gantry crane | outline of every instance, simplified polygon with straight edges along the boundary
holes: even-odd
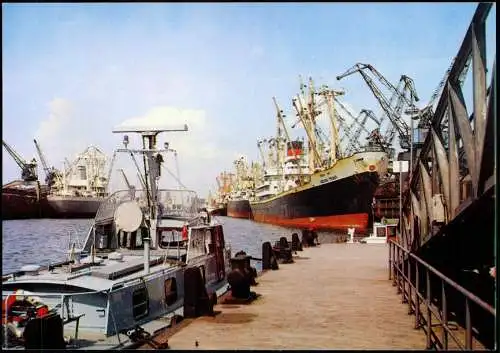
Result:
[[[27,182],[38,181],[37,168],[36,158],[33,158],[31,162],[27,162],[22,158],[20,157],[18,153],[13,150],[6,142],[2,140],[4,147],[21,169],[21,177],[23,181]]]
[[[36,139],[33,139],[34,143],[44,171],[46,176],[45,180],[48,187],[51,189],[56,182],[62,183],[62,176],[60,171],[53,167],[49,167],[39,144]]]
[[[384,143],[390,144],[394,136],[396,130],[400,138],[400,144],[403,149],[410,149],[410,133],[408,125],[401,117],[402,108],[404,104],[410,107],[414,107],[415,102],[419,100],[414,87],[413,81],[407,76],[402,76],[401,80],[405,83],[402,93],[372,66],[368,64],[357,63],[343,74],[337,77],[337,81],[345,77],[353,74],[357,72],[360,73],[392,124],[384,135]],[[394,94],[398,94],[399,101],[393,109],[388,99],[383,95],[381,91],[369,76],[366,70],[370,71],[376,78]],[[405,92],[409,92],[409,97],[407,97]]]

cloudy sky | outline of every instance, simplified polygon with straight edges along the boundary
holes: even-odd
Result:
[[[275,133],[275,112],[271,96],[276,96],[284,111],[292,115],[291,97],[298,92],[300,75],[313,77],[317,83],[347,90],[344,101],[357,112],[363,108],[380,110],[361,78],[354,75],[339,82],[334,78],[358,62],[371,64],[395,84],[403,73],[412,77],[422,101],[428,100],[457,51],[477,5],[473,3],[410,3],[236,4],[108,4],[18,4],[2,5],[3,107],[3,139],[25,159],[36,157],[32,138],[37,138],[50,164],[60,168],[65,157],[72,159],[89,144],[97,145],[109,155],[120,145],[121,137],[111,133],[113,127],[130,119],[154,122],[188,123],[190,131],[161,137],[160,142],[170,140],[170,146],[178,151],[179,173],[184,184],[206,196],[209,188],[214,188],[217,173],[232,167],[232,161],[241,154],[257,161],[256,139]],[[20,177],[20,170],[4,149],[2,177],[4,184]],[[496,53],[495,38],[489,38],[488,53]],[[488,30],[491,34],[497,14],[494,7]],[[120,157],[114,169],[129,163],[125,157]],[[168,167],[175,173],[175,159],[167,158]],[[113,175],[114,186],[122,184],[118,176]],[[136,181],[131,168],[129,178]]]

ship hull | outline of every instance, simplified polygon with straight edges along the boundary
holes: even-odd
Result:
[[[380,181],[379,175],[383,175],[386,171],[387,161],[386,154],[381,152],[363,152],[338,161],[336,165],[329,169],[313,174],[309,183],[265,200],[250,202],[254,221],[301,229],[310,228],[317,230],[346,232],[348,228],[355,228],[356,234],[367,234],[372,217],[372,207],[373,197]]]
[[[214,216],[227,216],[227,208],[225,205],[224,207],[220,207],[212,209],[209,213]]]
[[[48,212],[46,196],[46,187],[41,185],[41,192],[37,196],[37,186],[33,184],[28,184],[21,181],[14,181],[2,187],[2,220],[32,219],[37,218],[43,218],[48,216]]]
[[[105,199],[101,198],[68,197],[53,196],[48,196],[47,201],[51,213],[51,217],[56,218],[94,218],[100,205]]]
[[[11,220],[22,219],[41,218],[42,216],[42,211],[40,202],[35,195],[23,195],[7,192],[4,190],[2,193],[2,220]]]
[[[367,172],[316,186],[295,193],[291,193],[264,203],[250,203],[254,221],[301,229],[312,227],[317,230],[338,231],[345,231],[349,228],[354,227],[357,233],[367,234],[373,196],[378,183],[379,178],[377,173]]]
[[[235,218],[252,219],[252,211],[250,206],[250,202],[247,200],[230,200],[228,201],[227,210],[227,216],[230,217]]]

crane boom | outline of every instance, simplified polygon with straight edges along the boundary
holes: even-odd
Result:
[[[22,180],[27,182],[34,181],[38,181],[37,168],[37,164],[35,159],[28,163],[24,159],[20,157],[18,153],[11,148],[6,142],[2,140],[4,147],[21,169],[21,176]]]
[[[400,139],[401,147],[406,149],[410,148],[410,133],[409,128],[405,121],[402,119],[400,114],[392,108],[390,103],[373,81],[364,70],[367,68],[387,87],[394,93],[396,93],[401,100],[401,105],[404,103],[412,107],[414,101],[418,101],[418,97],[414,91],[411,92],[411,97],[408,99],[404,93],[399,93],[396,87],[389,82],[377,71],[370,65],[358,63],[343,74],[337,77],[337,81],[356,72],[360,73],[366,83],[370,89],[391,122],[394,129],[398,132]],[[411,87],[408,76],[405,76],[405,86]],[[390,139],[391,135],[389,134],[385,136]],[[388,131],[392,131],[391,127]]]
[[[46,183],[49,187],[49,188],[53,186],[54,185],[56,181],[60,184],[62,183],[61,177],[61,173],[56,169],[54,167],[50,168],[48,165],[44,155],[39,144],[36,139],[33,139],[34,143],[44,171],[46,176],[46,180],[45,178]]]

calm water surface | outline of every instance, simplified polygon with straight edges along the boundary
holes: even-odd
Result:
[[[29,264],[40,264],[45,265],[49,263],[65,260],[68,252],[70,235],[73,242],[79,239],[82,245],[91,225],[92,219],[63,220],[53,219],[35,219],[31,220],[14,220],[2,222],[2,243],[3,247],[2,254],[2,274],[18,270],[23,266]],[[230,243],[233,254],[241,250],[255,257],[261,258],[261,248],[263,242],[277,240],[284,235],[290,240],[294,230],[276,226],[253,222],[249,220],[224,217],[216,217],[223,223],[226,242]],[[255,267],[260,271],[260,262],[255,262]]]

